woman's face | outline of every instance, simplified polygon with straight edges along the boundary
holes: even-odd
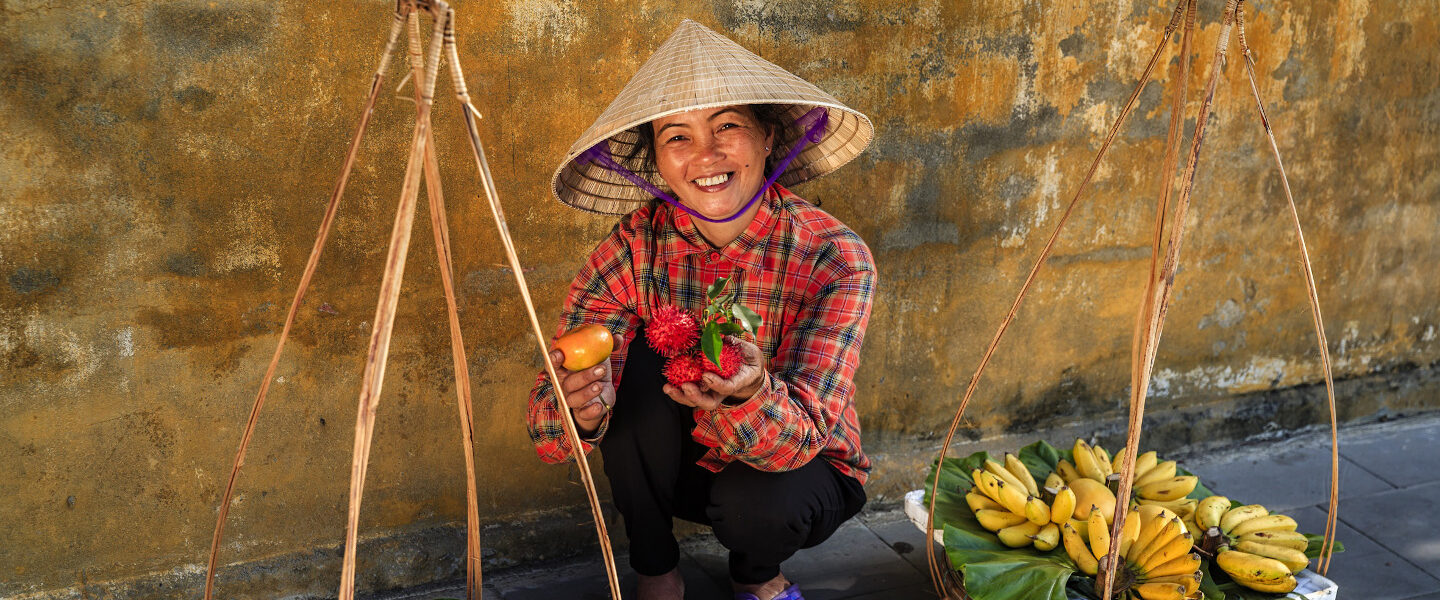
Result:
[[[701,109],[663,117],[652,122],[656,163],[661,176],[685,205],[710,218],[724,218],[733,215],[753,197],[765,180],[765,161],[774,138],[757,119],[748,105]]]

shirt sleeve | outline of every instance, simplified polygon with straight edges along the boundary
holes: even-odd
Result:
[[[610,357],[613,384],[618,388],[630,337],[639,325],[636,309],[631,252],[626,241],[625,229],[617,225],[610,235],[597,246],[572,282],[554,338],[577,326],[593,323],[604,324],[617,341],[617,347]],[[564,432],[563,420],[550,377],[542,367],[531,390],[527,415],[528,432],[540,458],[547,463],[561,463],[571,459],[571,445]],[[602,439],[608,427],[609,417],[608,413],[590,436],[582,436],[583,451],[587,453]]]
[[[696,440],[763,471],[784,471],[802,467],[825,449],[846,411],[851,409],[855,390],[853,381],[868,320],[876,275],[866,253],[864,263],[849,265],[840,276],[822,285],[788,330],[784,333],[761,390],[743,404],[712,411],[696,410]]]

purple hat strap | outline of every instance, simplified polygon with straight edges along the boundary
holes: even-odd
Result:
[[[796,141],[788,153],[777,165],[764,184],[743,208],[729,217],[722,219],[709,218],[686,206],[645,179],[614,160],[609,149],[609,139],[602,140],[578,156],[576,160],[595,163],[608,170],[618,173],[642,189],[672,206],[689,214],[698,219],[713,223],[725,223],[735,220],[748,211],[776,181],[807,144],[817,143],[822,139],[828,120],[828,110],[824,107],[816,107],[797,118],[795,122],[805,133]]]

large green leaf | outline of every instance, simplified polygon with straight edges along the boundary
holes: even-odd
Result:
[[[1060,451],[1045,441],[1041,440],[1020,449],[1016,456],[1025,465],[1037,482],[1043,482],[1050,473],[1054,471],[1061,457]]]
[[[1012,549],[999,545],[998,541],[991,543],[967,531],[947,524],[944,534],[946,552],[950,560],[963,574],[967,594],[974,600],[1067,600],[1066,588],[1069,578],[1077,567],[1061,552],[1041,553],[1032,549]]]
[[[1304,552],[1307,557],[1313,559],[1319,558],[1321,553],[1321,548],[1323,544],[1323,534],[1304,534],[1308,542],[1308,545]],[[1339,553],[1345,551],[1344,545],[1340,540],[1336,539],[1334,543],[1333,553]]]

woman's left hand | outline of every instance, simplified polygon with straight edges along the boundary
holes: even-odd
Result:
[[[733,336],[728,339],[737,345],[745,361],[731,378],[723,378],[714,373],[705,373],[699,383],[685,383],[678,386],[667,384],[661,389],[677,403],[707,410],[717,410],[726,399],[733,398],[739,401],[747,400],[760,390],[765,380],[764,356],[756,344]]]

